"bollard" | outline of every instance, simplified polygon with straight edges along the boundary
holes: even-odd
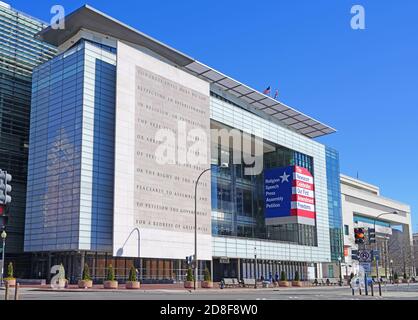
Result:
[[[5,287],[5,300],[8,300],[9,288],[9,284],[10,283],[6,282]]]
[[[19,300],[18,291],[20,284],[18,283],[16,283],[15,287],[15,291],[14,300]]]
[[[374,296],[374,288],[373,283],[372,281],[370,285],[371,289],[371,296]]]
[[[354,296],[355,295],[355,291],[352,287],[352,295]]]

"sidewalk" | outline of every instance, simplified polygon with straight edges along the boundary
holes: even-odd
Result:
[[[81,288],[74,284],[70,285],[66,288],[60,289],[54,289],[49,285],[20,285],[20,288],[25,289],[32,289],[38,291],[51,291],[72,292],[86,291],[90,292],[107,291],[150,291],[154,290],[161,291],[172,291],[193,292],[196,290],[192,289],[184,288],[183,283],[178,283],[174,284],[141,284],[140,289],[126,289],[124,284],[120,284],[117,289],[104,289],[102,284],[96,284],[91,288],[87,289]],[[336,286],[330,286],[316,287],[312,286],[300,287],[269,287],[265,288],[259,285],[256,289],[253,287],[238,287],[221,289],[218,283],[214,283],[214,287],[209,289],[197,287],[197,292],[233,292],[246,291],[244,292],[253,291],[270,291],[293,290],[299,290],[320,288],[324,289],[329,288],[329,289],[336,288],[349,288],[346,286],[342,287]]]
[[[78,288],[78,285],[70,285],[66,288],[62,289],[54,289],[49,286],[51,285],[20,285],[20,289],[32,289],[36,291],[51,291],[72,292],[91,292],[114,291],[153,291],[151,290],[161,291],[194,292],[194,289],[188,289],[184,288],[183,283],[178,283],[174,284],[142,284],[140,289],[126,289],[124,284],[119,285],[118,289],[104,289],[102,284],[93,285],[93,288],[88,289]],[[294,287],[271,287],[265,288],[258,286],[256,290],[254,287],[240,287],[220,289],[219,284],[214,282],[214,287],[210,289],[201,288],[199,287],[195,292],[236,292],[267,291],[265,292],[274,291],[300,291],[322,289],[320,290],[350,289],[348,285],[342,286],[316,286]],[[418,284],[388,284],[387,287],[401,287],[414,286]],[[373,287],[377,290],[377,284]],[[0,290],[4,290],[5,288],[0,287]],[[385,289],[383,285],[381,289]],[[13,286],[11,289],[14,290]]]

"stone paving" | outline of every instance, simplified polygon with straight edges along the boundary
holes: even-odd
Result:
[[[418,284],[410,284],[390,285],[384,286],[382,291],[383,295],[382,297],[377,296],[378,292],[376,287],[374,291],[374,296],[359,295],[357,291],[354,297],[349,287],[314,287],[292,288],[260,288],[256,289],[252,288],[218,289],[220,288],[191,290],[185,289],[179,284],[177,285],[144,285],[140,290],[127,290],[122,286],[117,290],[107,290],[97,286],[91,289],[79,289],[72,285],[69,289],[53,290],[46,286],[30,287],[26,286],[19,288],[19,299],[22,300],[378,300],[407,299],[418,300]],[[10,299],[13,299],[14,293],[14,289],[10,289]],[[0,294],[0,299],[4,299],[4,290]]]

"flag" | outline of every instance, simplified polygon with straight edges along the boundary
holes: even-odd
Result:
[[[277,99],[279,94],[279,92],[277,89],[275,92],[274,99]]]
[[[271,87],[269,85],[263,92],[263,94],[269,95],[271,91]]]

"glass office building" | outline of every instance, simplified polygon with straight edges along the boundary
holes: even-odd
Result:
[[[328,194],[329,222],[331,263],[326,265],[326,275],[330,278],[338,278],[341,271],[341,263],[344,263],[345,259],[343,247],[342,211],[341,204],[340,170],[339,161],[339,152],[336,150],[327,146],[326,151],[327,174]]]
[[[208,221],[209,230],[198,224],[199,251],[207,255],[198,254],[199,280],[205,267],[211,270],[215,282],[224,277],[246,278],[265,277],[284,270],[291,280],[297,270],[304,280],[322,276],[322,263],[331,263],[340,243],[334,242],[338,221],[339,196],[333,180],[338,177],[338,155],[329,161],[326,147],[312,138],[331,133],[335,130],[194,60],[179,52],[115,20],[88,6],[84,6],[67,17],[66,24],[72,32],[66,33],[48,28],[40,32],[41,39],[59,47],[62,54],[36,68],[34,74],[32,104],[25,242],[25,251],[33,253],[32,276],[48,277],[50,265],[63,263],[71,282],[80,278],[83,264],[88,262],[93,278],[99,282],[103,280],[108,265],[112,264],[120,281],[125,281],[132,265],[138,268],[142,282],[170,282],[183,280],[187,266],[185,257],[193,252],[193,229],[188,226],[194,217],[193,204],[195,179],[204,167],[212,170],[199,186],[198,221]],[[207,166],[199,167],[193,165],[157,166],[155,159],[156,137],[151,129],[168,129],[179,117],[189,124],[198,124],[208,130],[235,130],[261,138],[263,170],[255,175],[244,174],[248,163],[234,161],[235,145],[226,145],[212,138],[208,142],[211,157]],[[264,184],[264,169],[296,166],[306,169],[314,181],[315,218],[311,224],[290,218],[283,223],[271,224],[266,222]],[[230,164],[227,168],[219,165],[225,157]],[[148,186],[144,181],[145,173],[152,177]],[[197,170],[188,176],[183,170]],[[147,118],[153,111],[157,116]],[[208,209],[202,207],[207,200]]]
[[[25,204],[27,173],[27,160],[29,144],[29,126],[31,91],[31,83],[32,69],[36,66],[43,63],[52,57],[56,52],[55,46],[34,39],[35,34],[47,26],[46,24],[12,8],[4,2],[0,2],[0,143],[0,168],[7,171],[13,176],[12,187],[12,202],[9,209],[10,218],[7,227],[7,243],[6,248],[7,258],[15,262],[16,275],[22,274],[24,268],[21,254],[23,250],[23,243]]]
[[[326,150],[327,172],[328,194],[329,217],[330,233],[331,258],[332,262],[338,262],[338,258],[344,259],[343,250],[343,241],[342,218],[341,200],[340,177],[339,154],[337,150],[327,147]]]

